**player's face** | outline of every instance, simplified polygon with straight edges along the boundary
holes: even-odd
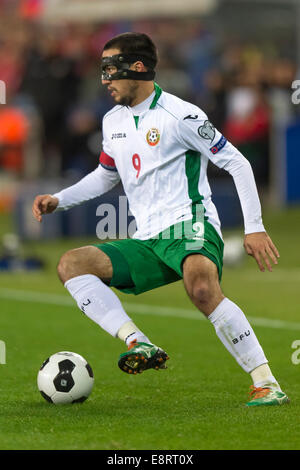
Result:
[[[120,79],[122,80],[102,80],[102,84],[107,86],[107,88],[116,103],[122,105],[126,106],[130,106],[136,99],[138,87],[138,82],[134,80]],[[119,49],[109,49],[104,51],[103,52],[102,57],[106,57],[122,53]],[[107,71],[112,74],[116,72],[115,68],[116,67],[112,66],[110,71],[109,68]],[[134,69],[134,65],[129,68]]]

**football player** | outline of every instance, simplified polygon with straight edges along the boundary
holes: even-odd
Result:
[[[117,105],[103,117],[103,146],[98,167],[74,185],[52,195],[38,195],[33,204],[33,216],[40,222],[43,215],[58,210],[65,210],[105,193],[121,181],[137,225],[137,230],[132,238],[106,242],[67,251],[61,258],[58,265],[59,278],[85,314],[113,336],[125,341],[128,350],[121,355],[118,363],[121,370],[130,374],[137,374],[149,369],[166,369],[167,353],[155,344],[135,325],[110,287],[114,287],[123,292],[139,294],[182,279],[188,296],[214,327],[219,339],[253,381],[247,406],[280,405],[289,401],[270,369],[268,361],[252,327],[240,307],[223,294],[220,284],[222,273],[223,243],[219,217],[211,198],[211,192],[207,176],[208,160],[228,172],[233,178],[242,207],[245,231],[244,246],[247,253],[255,258],[260,270],[272,270],[272,265],[278,263],[279,253],[263,225],[259,198],[253,173],[249,162],[214,126],[200,108],[162,90],[154,81],[157,62],[157,50],[151,38],[141,33],[126,33],[114,37],[105,45],[102,55],[102,82]]]

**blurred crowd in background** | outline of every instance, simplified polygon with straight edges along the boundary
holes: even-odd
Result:
[[[290,51],[273,47],[271,42],[259,43],[221,38],[201,19],[179,19],[127,22],[104,24],[71,24],[49,25],[41,24],[24,11],[20,15],[6,15],[2,12],[0,19],[0,79],[6,83],[6,106],[0,106],[0,173],[7,172],[20,178],[33,179],[41,176],[52,177],[74,173],[80,177],[96,167],[101,149],[101,129],[102,117],[114,104],[101,84],[100,73],[100,58],[103,45],[115,35],[127,31],[141,31],[150,35],[158,47],[159,57],[156,80],[163,89],[199,106],[205,111],[214,124],[251,162],[258,185],[263,187],[269,183],[269,134],[272,124],[273,108],[278,107],[281,114],[297,113],[296,107],[291,104],[291,84],[297,73],[295,58],[291,56]],[[211,173],[221,178],[216,168],[211,168]],[[0,0],[0,13],[3,5],[5,0]]]

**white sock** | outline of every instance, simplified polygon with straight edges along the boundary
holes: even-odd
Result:
[[[248,373],[252,371],[263,364],[267,364],[268,362],[252,328],[241,309],[234,303],[227,298],[224,298],[212,313],[208,317],[214,326],[218,336],[224,345],[236,360],[241,367]],[[274,382],[276,382],[273,376]]]
[[[278,383],[272,374],[272,373],[268,365],[269,364],[262,364],[252,371],[250,373],[251,376],[253,381],[253,385],[256,387],[263,387],[270,386],[275,389],[279,391],[282,391]]]
[[[65,286],[76,301],[79,307],[85,314],[102,328],[114,337],[117,337],[118,332],[123,325],[131,320],[123,308],[121,302],[112,290],[100,280],[96,275],[86,274],[71,279],[66,282]]]
[[[133,341],[135,340],[138,342],[142,342],[146,343],[151,344],[149,338],[144,335],[132,321],[128,321],[130,322],[125,323],[119,330],[117,334],[118,337],[125,342],[127,346]]]

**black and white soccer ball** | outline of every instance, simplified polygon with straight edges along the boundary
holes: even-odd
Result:
[[[155,143],[157,140],[157,131],[153,129],[152,129],[149,131],[148,138],[151,143]]]
[[[63,404],[81,402],[85,401],[91,393],[94,382],[94,375],[91,367],[81,355],[73,352],[64,351],[53,354],[47,359],[43,363],[38,373],[37,380],[38,389],[43,397],[49,402],[57,404]]]

